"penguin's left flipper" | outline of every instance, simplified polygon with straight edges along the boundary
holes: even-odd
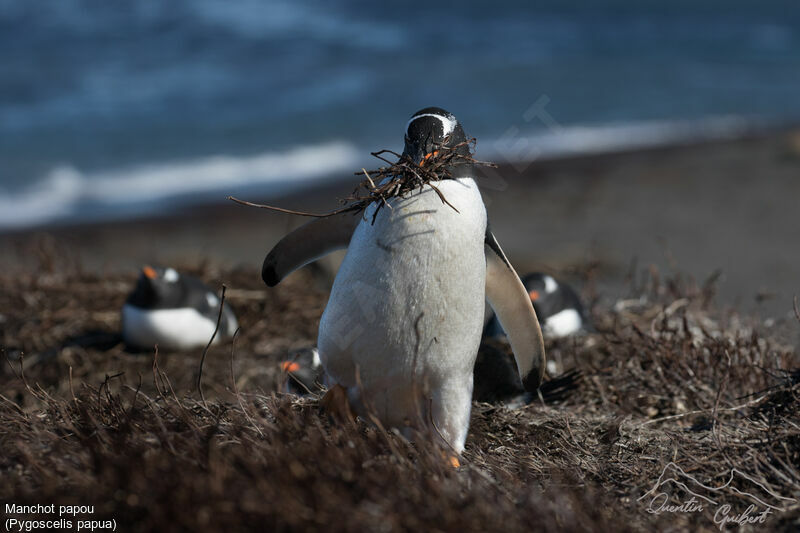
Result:
[[[494,236],[487,226],[485,245],[487,262],[486,283],[486,296],[508,338],[514,354],[522,383],[527,391],[535,392],[543,379],[546,361],[542,332],[530,299],[528,292],[503,252]]]
[[[348,246],[353,233],[361,218],[358,214],[347,212],[329,217],[316,219],[301,226],[282,238],[267,255],[262,266],[262,278],[267,285],[272,287],[278,284],[284,277],[301,267],[331,252]]]

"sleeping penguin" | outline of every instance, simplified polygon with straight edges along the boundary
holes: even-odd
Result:
[[[206,346],[214,333],[219,315],[220,300],[212,290],[197,278],[179,273],[173,268],[157,268],[145,266],[142,270],[134,290],[127,299],[122,309],[122,336],[127,346],[138,349],[152,349],[156,345],[162,350],[186,350]],[[233,335],[239,325],[232,310],[225,302],[215,341]]]
[[[569,285],[559,282],[552,277],[543,273],[535,272],[522,277],[523,284],[528,293],[545,337],[552,338],[565,337],[590,328],[584,308],[578,295]],[[506,336],[495,315],[484,329],[484,338],[493,338]]]

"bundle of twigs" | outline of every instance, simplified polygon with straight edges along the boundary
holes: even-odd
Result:
[[[479,165],[495,167],[493,163],[476,160],[471,155],[477,140],[473,138],[451,147],[437,145],[435,150],[417,165],[407,154],[401,154],[385,149],[370,154],[389,165],[375,170],[367,170],[363,168],[354,175],[365,175],[363,179],[349,196],[340,200],[341,208],[325,213],[313,213],[288,209],[245,201],[229,196],[228,199],[243,205],[298,215],[323,218],[349,212],[354,213],[362,212],[373,202],[378,203],[372,218],[373,223],[381,208],[386,205],[391,209],[389,201],[393,198],[403,198],[415,190],[420,190],[426,185],[436,192],[442,202],[458,212],[454,206],[450,204],[434,182],[454,178],[454,168],[461,165]],[[459,152],[460,148],[471,145],[473,149],[464,154]],[[385,153],[397,157],[397,161],[392,162],[386,158]]]

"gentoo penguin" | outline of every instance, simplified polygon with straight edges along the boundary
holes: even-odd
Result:
[[[544,337],[557,338],[571,335],[586,327],[588,323],[584,308],[578,295],[569,285],[559,282],[552,277],[543,273],[535,272],[522,277],[522,281],[528,293],[541,325]],[[506,335],[495,316],[491,318],[484,331],[484,338],[500,337]]]
[[[188,275],[180,274],[173,268],[158,268],[144,266],[135,287],[122,308],[122,336],[127,345],[138,349],[151,349],[157,344],[159,349],[174,350],[184,350],[206,346],[215,330],[219,313],[220,300],[215,293],[198,279]],[[215,341],[234,334],[238,326],[233,310],[225,303]]]
[[[280,362],[280,370],[286,374],[286,378],[282,388],[284,392],[302,395],[321,392],[324,381],[324,373],[318,351],[316,347],[302,349],[295,353],[286,360]]]
[[[473,367],[481,338],[486,297],[508,334],[525,390],[537,391],[546,366],[541,331],[528,293],[488,227],[485,207],[475,181],[475,167],[465,162],[451,167],[452,179],[437,180],[434,185],[450,205],[445,204],[430,184],[389,202],[391,208],[380,209],[372,202],[361,215],[348,213],[312,221],[284,237],[266,256],[261,275],[270,287],[298,267],[336,248],[348,248],[337,274],[319,326],[318,350],[330,387],[326,397],[341,398],[362,418],[376,417],[384,426],[398,428],[409,439],[422,432],[441,440],[457,454],[463,450],[469,423],[473,382]],[[450,112],[431,106],[412,115],[406,126],[403,158],[423,166],[441,150],[450,148],[467,157],[470,153],[462,126]]]

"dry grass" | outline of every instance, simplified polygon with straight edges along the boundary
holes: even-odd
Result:
[[[228,285],[227,299],[238,313],[242,329],[234,344],[211,347],[203,370],[207,404],[199,400],[194,387],[200,353],[127,353],[118,341],[118,311],[134,279],[127,276],[85,274],[74,268],[57,270],[45,261],[37,273],[0,277],[0,341],[4,359],[0,382],[0,499],[5,503],[96,504],[94,519],[115,517],[121,530],[376,530],[505,531],[718,530],[712,505],[693,513],[647,513],[647,494],[670,461],[707,486],[722,486],[733,467],[750,477],[712,494],[740,513],[751,503],[745,489],[784,509],[772,512],[765,527],[795,531],[800,523],[799,505],[768,494],[800,499],[800,366],[795,349],[774,342],[770,332],[708,309],[709,292],[675,281],[642,287],[634,300],[594,306],[598,334],[548,344],[549,354],[567,368],[579,368],[584,376],[579,388],[558,403],[514,409],[476,403],[462,469],[446,467],[439,450],[423,443],[410,444],[395,434],[363,424],[351,428],[334,425],[321,412],[316,399],[277,395],[278,362],[291,349],[312,344],[327,294],[308,271],[301,271],[274,290],[263,289],[256,270],[220,271],[208,266],[194,271],[215,286]],[[668,491],[673,502],[685,501],[687,493],[673,487]]]

